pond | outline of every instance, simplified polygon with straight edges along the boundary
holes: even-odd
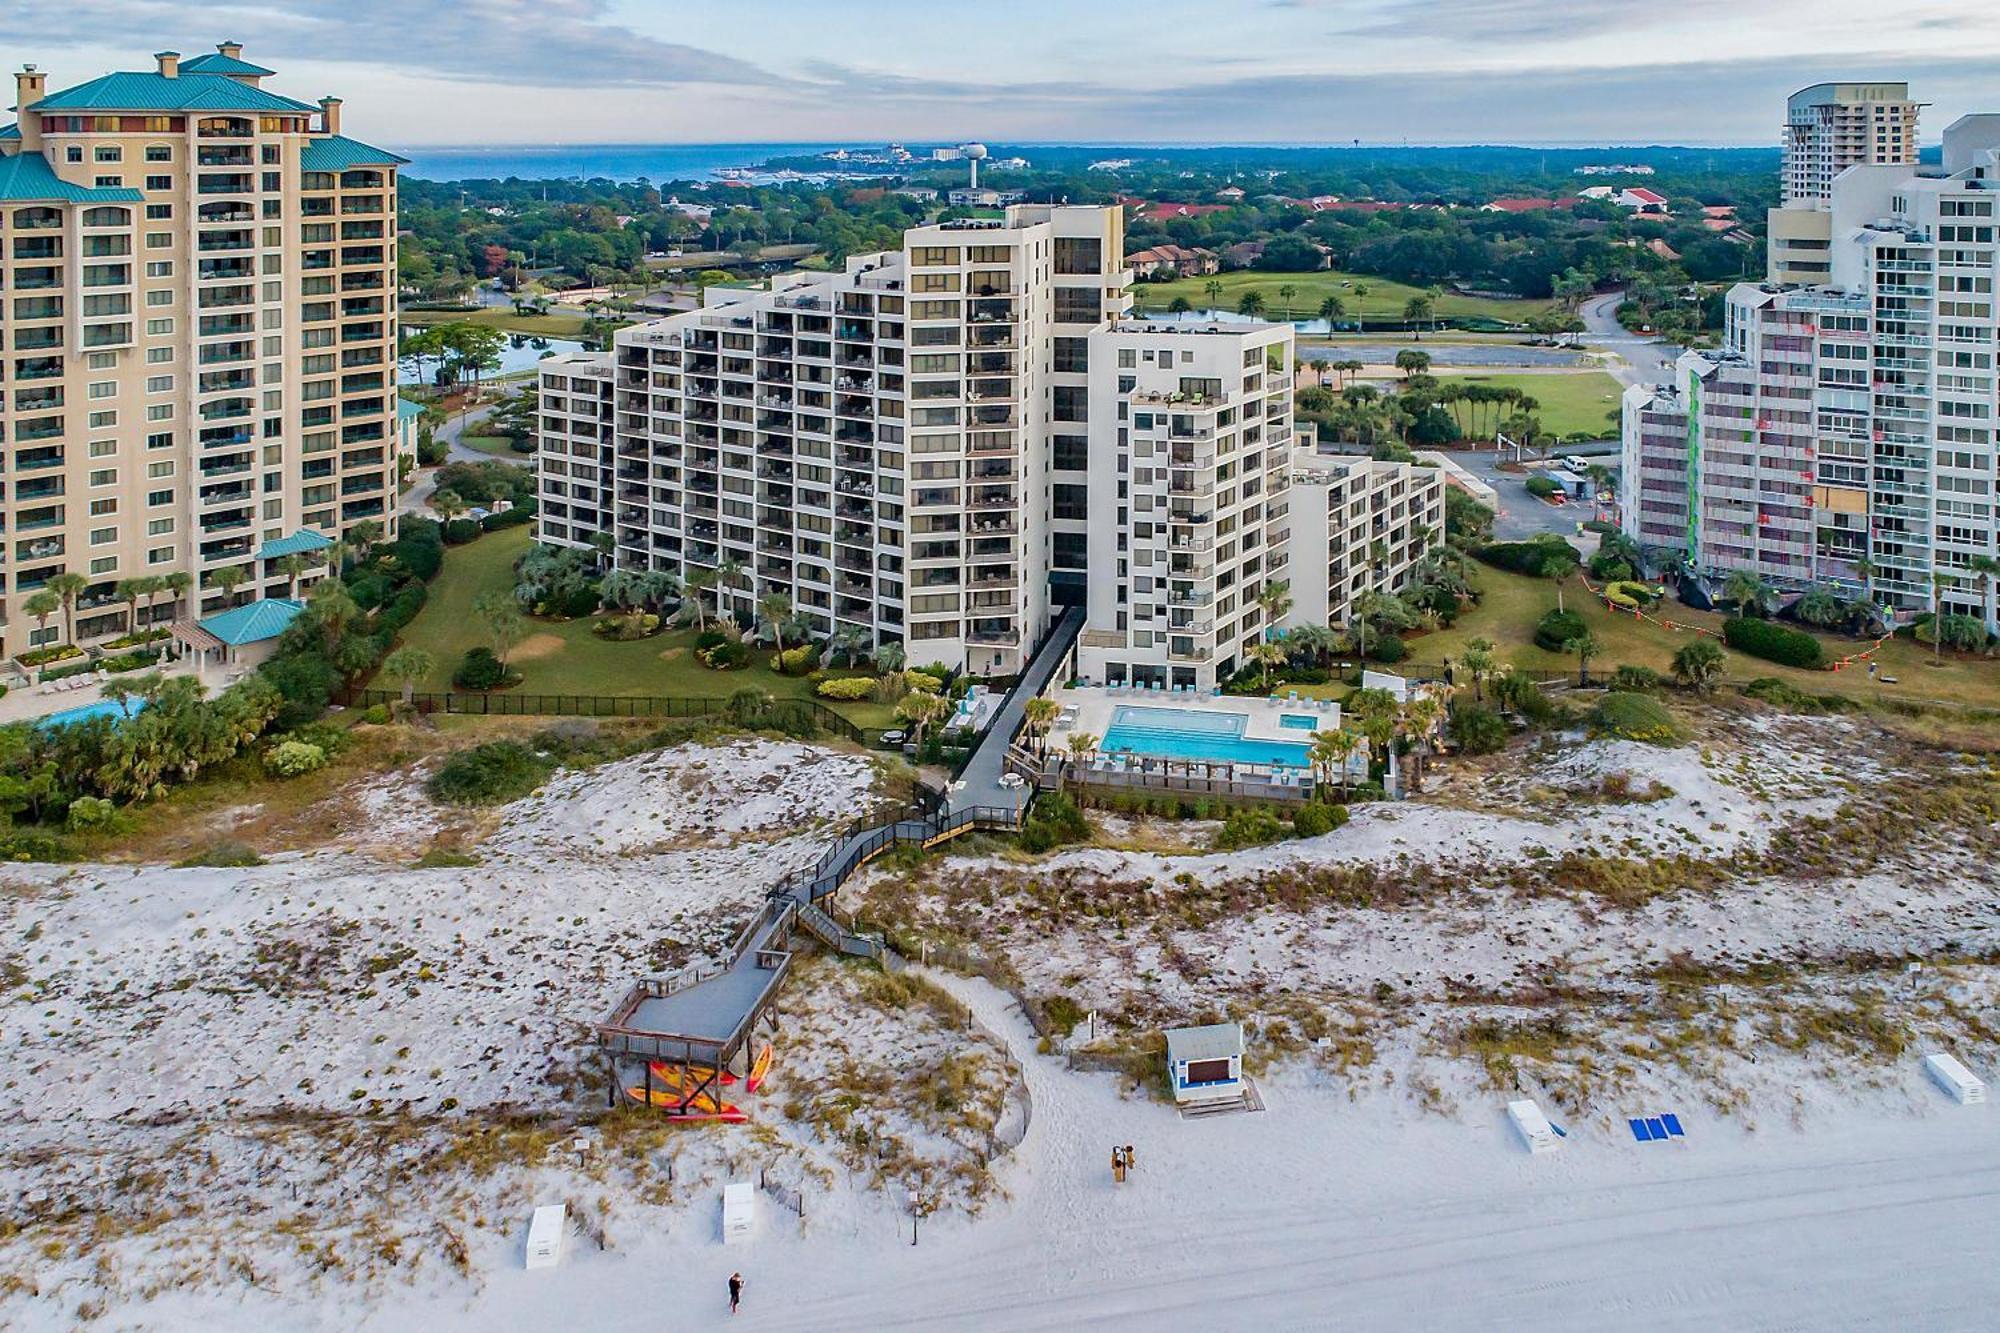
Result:
[[[533,370],[544,357],[553,354],[588,350],[588,345],[579,340],[514,333],[508,333],[500,352],[500,375],[519,373]],[[422,383],[415,361],[405,358],[399,362],[399,383],[407,385]],[[422,373],[434,375],[437,367],[434,362],[426,360]],[[485,378],[493,378],[496,372],[488,371]]]

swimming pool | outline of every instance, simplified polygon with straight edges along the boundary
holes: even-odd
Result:
[[[1312,715],[1290,714],[1282,714],[1279,719],[1280,726],[1286,729],[1312,731],[1320,729],[1326,720]]]
[[[51,714],[40,719],[37,726],[63,726],[97,717],[108,717],[120,719],[133,715],[145,707],[146,700],[134,698],[128,701],[122,709],[117,701],[108,699]]]
[[[1104,753],[1121,753],[1188,760],[1208,760],[1302,768],[1310,767],[1309,747],[1302,743],[1245,738],[1242,734],[1249,718],[1243,713],[1120,705],[1099,747]]]

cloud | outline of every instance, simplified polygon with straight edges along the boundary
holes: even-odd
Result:
[[[284,59],[376,64],[456,80],[552,87],[665,86],[693,83],[779,85],[784,79],[735,56],[664,41],[612,21],[610,0],[270,0],[257,5],[204,11],[156,0],[69,0],[61,5],[7,6],[0,10],[0,38],[32,50],[53,45],[102,45],[110,33],[175,34],[174,44],[192,41],[192,22],[218,29],[213,38],[244,41],[247,58],[275,66]],[[208,49],[206,42],[181,47],[189,55]]]

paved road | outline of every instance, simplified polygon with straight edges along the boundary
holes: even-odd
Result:
[[[462,462],[504,461],[460,443],[461,437],[466,431],[483,423],[498,404],[486,404],[462,414],[454,414],[438,428],[435,437],[448,445],[447,461]],[[403,513],[427,513],[431,495],[435,491],[437,468],[420,468],[415,474],[413,485],[403,494],[400,507]],[[526,465],[529,460],[522,455],[521,464]]]
[[[1671,377],[1670,367],[1680,354],[1679,347],[1656,338],[1640,336],[1626,331],[1616,320],[1616,310],[1625,297],[1622,292],[1613,292],[1584,303],[1579,312],[1586,327],[1583,343],[1591,349],[1612,353],[1615,359],[1605,368],[1624,385],[1662,383]]]

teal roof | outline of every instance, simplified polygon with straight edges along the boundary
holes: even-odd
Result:
[[[407,163],[409,159],[346,137],[339,135],[309,140],[301,152],[301,170],[333,172],[365,165],[397,165]]]
[[[275,71],[223,54],[219,51],[200,55],[181,61],[179,68],[182,73],[203,73],[230,76],[264,77],[273,75]]]
[[[93,188],[67,182],[57,175],[42,154],[23,151],[10,156],[0,156],[0,201],[11,202],[44,201],[74,203],[138,203],[143,199],[139,190],[128,188]]]
[[[275,559],[294,554],[308,554],[325,549],[333,544],[333,539],[319,532],[309,529],[300,529],[285,537],[267,543],[256,553],[259,560]]]
[[[313,112],[317,107],[272,93],[220,74],[187,73],[171,78],[152,72],[116,72],[49,95],[32,105],[39,112],[87,111],[204,111]]]
[[[20,132],[18,123],[0,127],[0,141],[15,141],[20,139]]]
[[[419,418],[425,410],[423,404],[404,398],[398,398],[398,417],[399,423],[406,422]]]
[[[200,620],[198,626],[229,646],[241,646],[277,638],[306,607],[301,600],[264,598]]]

